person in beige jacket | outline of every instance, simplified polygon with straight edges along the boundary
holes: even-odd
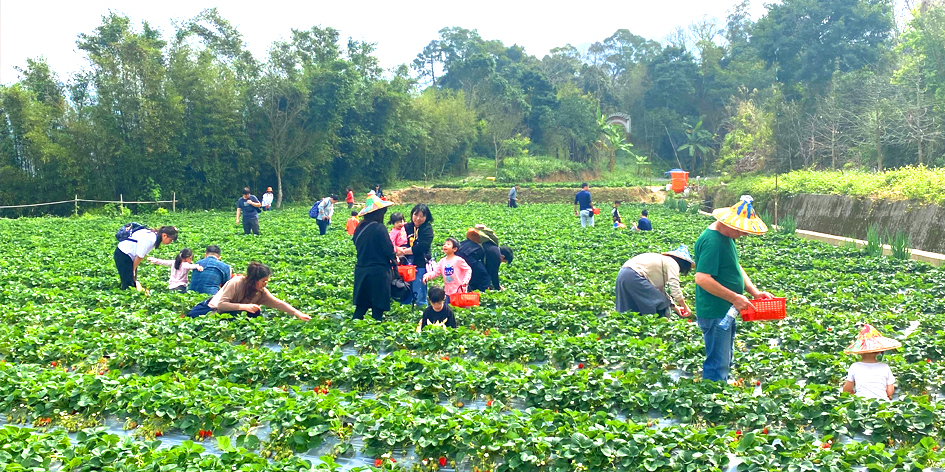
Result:
[[[616,309],[620,314],[629,311],[647,315],[657,314],[668,317],[672,309],[681,317],[689,317],[691,312],[681,291],[679,279],[680,274],[686,274],[695,266],[686,245],[681,245],[676,250],[662,253],[646,253],[635,256],[624,263],[618,274],[616,282]]]
[[[271,269],[266,265],[253,261],[248,265],[245,276],[234,276],[213,297],[202,302],[193,308],[187,316],[194,318],[212,312],[234,315],[244,312],[251,318],[261,316],[261,305],[291,314],[304,321],[310,320],[310,316],[301,312],[287,303],[280,300],[271,294],[266,287],[271,276]]]

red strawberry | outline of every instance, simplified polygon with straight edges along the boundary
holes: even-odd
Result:
[[[52,363],[51,361],[51,367],[55,367],[57,366],[57,362],[53,361]]]
[[[396,461],[392,458],[390,458],[390,460],[392,463],[396,463]]]
[[[447,460],[445,457],[441,456],[439,459],[439,463],[441,467],[445,467],[447,462]]]
[[[740,437],[742,435],[742,431],[741,430],[737,430],[735,434],[736,434],[737,437]]]
[[[445,361],[449,361],[449,356],[443,356],[441,359]]]
[[[768,430],[767,427],[763,428],[762,433],[762,434],[766,435],[768,434]]]
[[[374,466],[377,467],[381,467],[383,463],[382,459],[376,459],[374,463]]]
[[[490,334],[490,330],[486,329],[488,330],[485,330],[484,335],[489,336]]]
[[[827,327],[827,329],[826,329],[828,332],[833,330],[832,329],[831,327]]]
[[[927,357],[926,361],[927,363],[931,363],[931,359],[928,359]]]
[[[583,363],[579,363],[578,366],[579,369],[583,369],[584,368],[584,364]]]
[[[688,323],[692,323],[694,321],[690,318],[688,318],[687,321]]]
[[[493,403],[493,400],[488,400],[487,402],[487,406],[491,407]]]
[[[156,431],[155,433],[155,437],[159,437],[163,436],[163,433],[160,431]]]
[[[756,380],[755,383],[756,386],[760,386],[761,384],[760,380]]]

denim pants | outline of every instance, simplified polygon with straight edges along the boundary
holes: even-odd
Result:
[[[421,281],[426,272],[426,267],[418,265],[416,271],[416,278],[410,283],[412,294],[406,304],[416,303],[418,306],[427,307],[427,286]]]
[[[320,235],[325,235],[328,227],[330,223],[330,219],[316,219],[316,220],[319,230]]]
[[[580,210],[580,216],[581,226],[584,227],[589,226],[594,227],[594,217],[593,210]]]
[[[726,330],[721,329],[718,325],[721,319],[717,318],[704,318],[698,317],[697,322],[703,334],[706,358],[703,364],[703,379],[711,381],[727,381],[730,369],[733,363],[733,352],[737,321],[733,321],[732,325]]]

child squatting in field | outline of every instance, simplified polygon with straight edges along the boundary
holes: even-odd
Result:
[[[842,391],[846,393],[853,393],[859,397],[884,400],[891,400],[895,390],[895,378],[888,364],[877,361],[877,355],[884,351],[896,349],[902,346],[900,342],[883,336],[874,328],[867,323],[862,328],[855,341],[843,351],[848,354],[860,354],[861,360],[850,366]]]

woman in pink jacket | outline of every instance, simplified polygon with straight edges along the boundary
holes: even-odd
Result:
[[[446,293],[448,302],[451,295],[459,293],[465,293],[469,282],[472,276],[472,269],[461,257],[454,255],[460,245],[457,239],[450,237],[444,242],[442,249],[446,256],[437,263],[434,271],[424,274],[422,282],[426,283],[430,280],[442,276],[444,280],[444,289]]]

